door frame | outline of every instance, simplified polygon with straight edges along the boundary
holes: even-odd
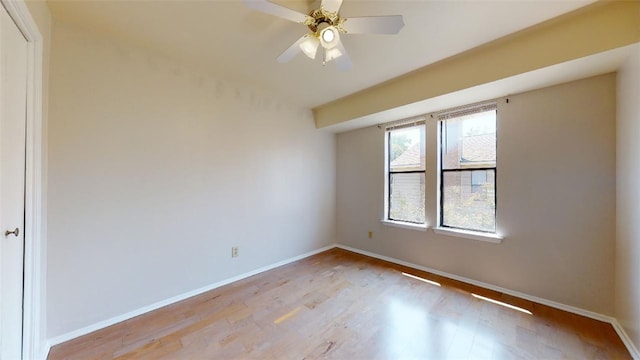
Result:
[[[24,266],[23,315],[23,359],[45,359],[48,352],[46,337],[46,298],[45,294],[46,286],[46,212],[46,186],[46,146],[44,142],[43,129],[43,38],[24,0],[0,0],[10,16],[27,40],[27,97],[25,191]]]

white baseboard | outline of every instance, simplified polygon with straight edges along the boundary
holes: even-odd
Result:
[[[612,326],[627,348],[631,355],[634,360],[640,360],[640,352],[628,335],[617,319],[613,319]]]
[[[423,266],[374,253],[338,244],[336,247],[349,251],[401,265],[424,271],[473,285],[503,293],[565,311],[608,323],[610,323],[627,348],[634,360],[640,360],[640,353],[626,333],[624,329],[615,318],[587,310],[545,299],[482,282]]]
[[[146,313],[206,292],[220,287],[249,277],[276,268],[305,258],[334,248],[336,245],[330,245],[319,249],[296,256],[255,270],[223,280],[189,292],[178,295],[126,313],[85,327],[62,335],[51,338],[47,341],[47,346],[45,354],[45,358],[51,348],[56,345],[107,327]]]

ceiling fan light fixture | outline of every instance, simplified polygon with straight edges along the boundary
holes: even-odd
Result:
[[[326,63],[339,57],[343,55],[341,51],[336,47],[328,49],[325,49],[324,56],[324,61],[322,62]]]
[[[278,63],[284,63],[289,61],[301,52],[310,58],[315,60],[320,44],[324,49],[323,64],[334,59],[339,70],[349,70],[352,64],[344,45],[340,38],[342,34],[396,34],[404,27],[403,15],[371,16],[346,18],[341,17],[339,13],[343,0],[319,0],[320,4],[316,8],[305,14],[275,3],[276,0],[244,0],[245,5],[253,9],[297,23],[305,25],[310,32],[300,37],[281,54],[277,58]]]
[[[312,59],[315,59],[318,48],[320,44],[320,40],[314,36],[310,35],[307,35],[305,40],[301,43],[299,44],[300,48],[305,55]]]
[[[330,27],[328,27],[323,31],[321,35],[324,42],[326,43],[330,43],[334,40],[335,36],[333,32]]]
[[[326,49],[330,49],[335,47],[339,43],[340,39],[339,32],[337,28],[333,26],[325,26],[319,30],[319,36],[321,45]]]

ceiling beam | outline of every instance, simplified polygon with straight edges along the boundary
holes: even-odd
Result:
[[[387,110],[535,70],[609,50],[640,42],[640,0],[627,1],[600,1],[590,5],[459,54],[427,66],[410,73],[329,103],[314,108],[313,112],[317,128],[323,128]]]

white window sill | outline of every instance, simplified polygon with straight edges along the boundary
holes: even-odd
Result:
[[[428,227],[426,224],[420,224],[405,222],[389,220],[381,220],[382,224],[384,225],[401,228],[412,230],[421,231],[426,231]]]
[[[464,238],[482,241],[494,243],[501,243],[503,239],[502,237],[496,234],[487,233],[472,231],[456,229],[438,227],[433,229],[433,231],[438,234],[449,236]]]

